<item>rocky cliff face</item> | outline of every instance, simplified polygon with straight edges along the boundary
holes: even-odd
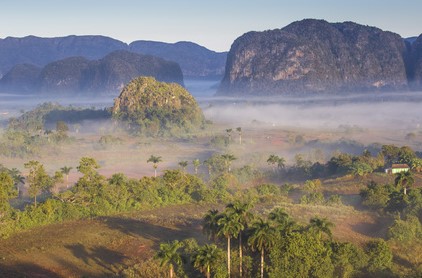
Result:
[[[183,76],[180,67],[177,63],[166,61],[157,57],[136,54],[125,51],[115,51],[101,59],[91,61],[81,57],[71,57],[48,64],[43,68],[36,71],[36,67],[27,65],[17,66],[1,80],[2,85],[6,83],[8,89],[20,90],[22,84],[26,84],[26,91],[50,93],[61,93],[66,92],[70,93],[87,92],[102,93],[107,92],[116,93],[120,91],[124,85],[134,78],[140,76],[152,76],[161,81],[178,83],[183,85]],[[7,88],[2,87],[3,91]]]
[[[412,43],[411,48],[411,78],[410,83],[411,81],[411,87],[415,89],[419,89],[422,88],[422,35],[421,35]]]
[[[364,26],[350,22],[332,24],[325,21],[308,19],[290,24],[282,29],[260,32],[250,32],[243,35],[234,42],[228,55],[225,75],[219,90],[219,94],[272,94],[295,93],[331,92],[378,90],[401,90],[407,88],[407,79],[405,59],[407,49],[404,41],[399,35],[372,27]]]

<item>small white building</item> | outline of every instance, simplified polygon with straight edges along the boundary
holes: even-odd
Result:
[[[411,169],[410,168],[407,164],[392,164],[391,168],[387,168],[385,169],[385,173],[390,174],[394,174],[403,172],[407,172]]]

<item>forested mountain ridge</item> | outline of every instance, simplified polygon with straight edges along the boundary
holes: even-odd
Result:
[[[56,61],[71,57],[83,57],[89,60],[96,60],[101,58],[116,50],[124,50],[142,54],[157,56],[167,60],[174,61],[180,64],[185,75],[195,77],[222,76],[224,69],[226,56],[226,52],[218,53],[191,42],[180,42],[172,44],[157,42],[135,41],[129,45],[121,41],[109,37],[101,36],[73,36],[49,38],[44,38],[33,36],[29,36],[21,38],[8,37],[0,40],[0,77],[5,74],[17,65],[24,64],[30,64],[41,68],[50,63]]]
[[[131,52],[147,54],[164,58],[164,59],[177,62],[181,67],[185,77],[218,77],[223,75],[227,56],[227,52],[217,52],[211,51],[201,46],[191,42],[178,42],[173,44],[153,41],[140,41],[133,41],[129,46]]]
[[[397,34],[376,28],[357,24],[352,22],[336,23],[329,23],[323,20],[308,19],[295,22],[281,29],[272,30],[261,32],[250,32],[243,35],[234,41],[228,54],[225,75],[219,90],[220,94],[269,94],[333,92],[408,90],[412,71],[416,80],[420,79],[418,71],[419,67],[415,57],[420,57],[421,50],[415,46],[420,39],[413,43],[407,42]]]
[[[98,93],[117,92],[122,89],[124,85],[134,78],[140,76],[152,76],[161,81],[178,83],[183,85],[183,75],[179,65],[175,62],[167,61],[157,57],[146,55],[142,55],[122,50],[113,52],[98,60],[89,60],[83,57],[72,57],[50,63],[40,70],[36,66],[25,65],[17,65],[0,80],[3,90],[24,92],[63,93],[70,93],[87,92]]]

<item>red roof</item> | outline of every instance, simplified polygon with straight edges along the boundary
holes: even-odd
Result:
[[[410,167],[406,164],[392,164],[392,167],[390,167],[394,169],[401,168],[408,168]]]

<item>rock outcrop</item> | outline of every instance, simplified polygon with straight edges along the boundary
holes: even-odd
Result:
[[[422,87],[422,35],[421,35],[412,43],[411,48],[411,74],[410,83],[412,88],[415,89],[421,89]]]
[[[372,27],[365,26],[350,22],[338,23],[331,23],[321,20],[308,19],[293,23],[281,29],[259,32],[249,32],[235,40],[228,54],[225,75],[219,89],[219,94],[252,94],[259,95],[288,94],[326,92],[340,92],[386,90],[404,90],[408,88],[408,78],[406,70],[406,60],[407,50],[405,42],[399,35]]]
[[[135,126],[138,131],[150,135],[156,135],[165,132],[175,133],[185,132],[198,127],[203,123],[204,117],[194,97],[179,84],[160,82],[151,77],[140,77],[133,80],[125,86],[117,99],[116,97],[112,110],[112,114],[114,118],[130,123],[131,127]]]

